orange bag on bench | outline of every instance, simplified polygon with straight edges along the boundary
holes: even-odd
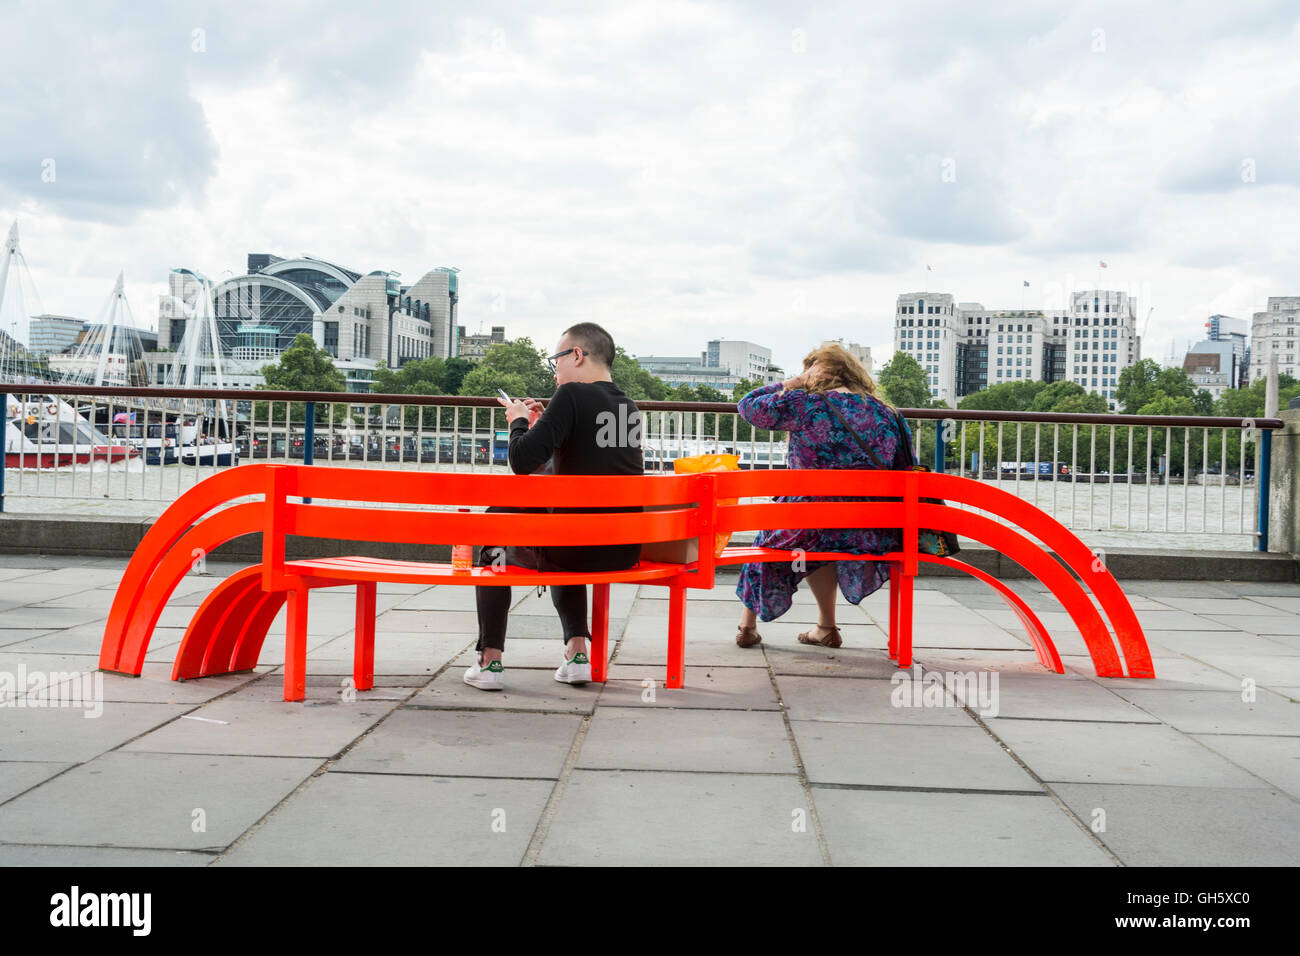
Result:
[[[674,459],[674,470],[675,474],[692,473],[703,473],[721,471],[739,471],[739,456],[732,454],[702,454]],[[715,556],[720,556],[730,540],[729,533],[715,535]],[[718,504],[725,505],[736,504],[736,499],[719,499]]]

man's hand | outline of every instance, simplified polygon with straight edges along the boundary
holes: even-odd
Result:
[[[505,407],[508,424],[519,418],[527,419],[530,427],[540,418],[543,411],[541,403],[537,400],[529,398],[507,402],[498,396],[497,402]]]

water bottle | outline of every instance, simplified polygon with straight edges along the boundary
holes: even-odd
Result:
[[[452,546],[452,570],[458,572],[467,572],[471,570],[473,557],[473,546],[469,544],[458,544]],[[470,513],[470,508],[459,508],[459,513]]]

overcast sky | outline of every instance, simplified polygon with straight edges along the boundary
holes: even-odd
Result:
[[[890,357],[894,297],[925,287],[990,307],[1043,307],[1071,288],[1114,287],[1139,295],[1139,323],[1154,306],[1143,354],[1160,358],[1202,336],[1205,317],[1215,311],[1248,319],[1271,295],[1300,294],[1300,5],[1291,2],[941,3],[544,3],[13,3],[0,4],[0,227],[16,218],[45,311],[94,318],[122,269],[138,324],[153,327],[170,267],[242,273],[248,251],[322,257],[359,271],[398,270],[409,283],[435,265],[461,268],[461,321],[470,332],[498,323],[547,347],[573,321],[598,320],[633,354],[698,354],[710,337],[746,338],[770,347],[787,370],[825,337],[872,345],[877,367]]]

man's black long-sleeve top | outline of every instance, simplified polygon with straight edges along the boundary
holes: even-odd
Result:
[[[515,474],[532,474],[549,460],[555,475],[640,475],[644,473],[641,443],[641,419],[636,404],[611,382],[567,383],[557,389],[539,420],[530,430],[526,417],[511,421],[508,461]],[[597,547],[546,547],[546,557],[558,567],[573,570],[619,569],[629,567],[639,559],[640,545],[618,545]],[[624,509],[590,509],[586,513]]]

